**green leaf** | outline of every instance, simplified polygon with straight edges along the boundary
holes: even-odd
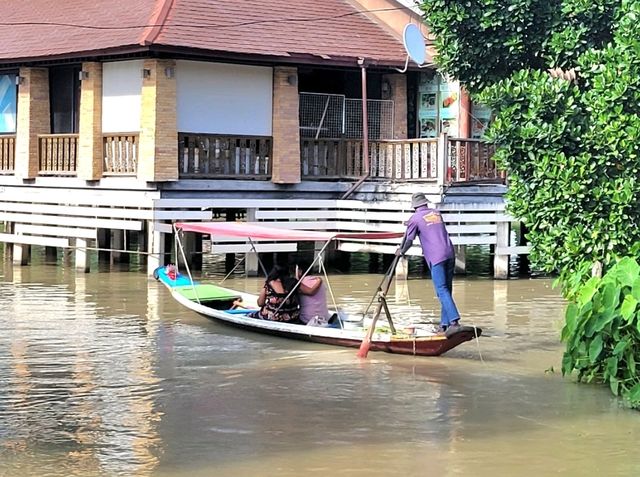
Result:
[[[574,361],[571,355],[567,352],[566,351],[563,355],[562,364],[562,376],[569,375],[573,372],[574,368]]]
[[[614,395],[619,395],[619,380],[615,378],[611,378],[609,382],[609,385],[611,390]]]
[[[583,304],[590,301],[595,293],[600,280],[598,277],[593,277],[586,282],[584,286],[580,290],[578,295],[578,299],[579,303]]]
[[[629,344],[629,340],[625,339],[617,343],[613,351],[613,355],[617,356],[623,353]]]
[[[632,295],[626,295],[621,306],[620,311],[621,316],[628,322],[635,316],[635,312],[638,302]]]
[[[589,359],[591,364],[594,364],[602,351],[603,347],[603,340],[601,335],[596,335],[594,339],[591,342],[589,346]]]
[[[618,368],[618,358],[614,356],[613,357],[607,358],[606,362],[605,373],[605,377],[614,378],[617,376]]]
[[[639,382],[633,386],[625,395],[625,397],[631,401],[634,405],[640,404],[640,382]]]
[[[561,336],[561,340],[564,342],[575,332],[578,309],[577,305],[574,303],[570,303],[567,307],[565,314],[565,325],[562,330]]]

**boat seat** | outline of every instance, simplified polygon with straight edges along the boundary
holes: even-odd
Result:
[[[187,285],[174,287],[173,290],[177,292],[184,297],[192,301],[210,302],[213,301],[233,301],[241,297],[240,295],[235,291],[211,284],[198,284],[194,285]]]

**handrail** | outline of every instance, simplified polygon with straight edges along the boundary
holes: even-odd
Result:
[[[123,133],[107,133],[103,134],[104,170],[104,175],[136,175],[138,162],[138,149],[139,133],[125,132]]]
[[[68,133],[63,134],[42,134],[38,135],[39,151],[39,174],[44,175],[75,175],[77,168],[78,134]]]
[[[15,169],[15,146],[16,134],[0,134],[0,173],[13,173]]]
[[[251,136],[211,134],[180,132],[178,136],[179,140],[179,148],[178,158],[180,178],[219,178],[224,177],[262,179],[267,179],[271,176],[272,138],[268,136]]]

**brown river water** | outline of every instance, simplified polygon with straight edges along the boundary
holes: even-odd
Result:
[[[0,476],[537,476],[640,476],[640,413],[626,409],[605,387],[580,385],[560,374],[562,347],[558,340],[564,303],[549,279],[492,280],[484,278],[456,278],[453,292],[465,322],[482,326],[486,335],[436,358],[370,353],[366,360],[357,359],[355,349],[337,348],[258,335],[217,324],[180,307],[160,284],[135,271],[98,271],[83,275],[56,265],[13,266],[5,263],[0,269]],[[428,279],[414,277],[392,297],[391,307],[399,323],[437,320],[437,303]],[[355,314],[366,306],[382,275],[353,273],[330,276],[333,291],[347,310]],[[236,277],[226,282],[226,286],[256,291],[259,279]]]

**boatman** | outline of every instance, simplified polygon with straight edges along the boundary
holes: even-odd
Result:
[[[452,288],[455,263],[455,254],[452,242],[447,231],[440,212],[432,207],[423,193],[414,193],[411,205],[415,211],[407,223],[407,229],[402,243],[396,251],[396,255],[403,256],[411,246],[414,239],[418,236],[421,244],[423,256],[430,269],[434,288],[441,305],[441,319],[440,323],[441,331],[450,336],[458,330],[460,316],[452,295]]]

